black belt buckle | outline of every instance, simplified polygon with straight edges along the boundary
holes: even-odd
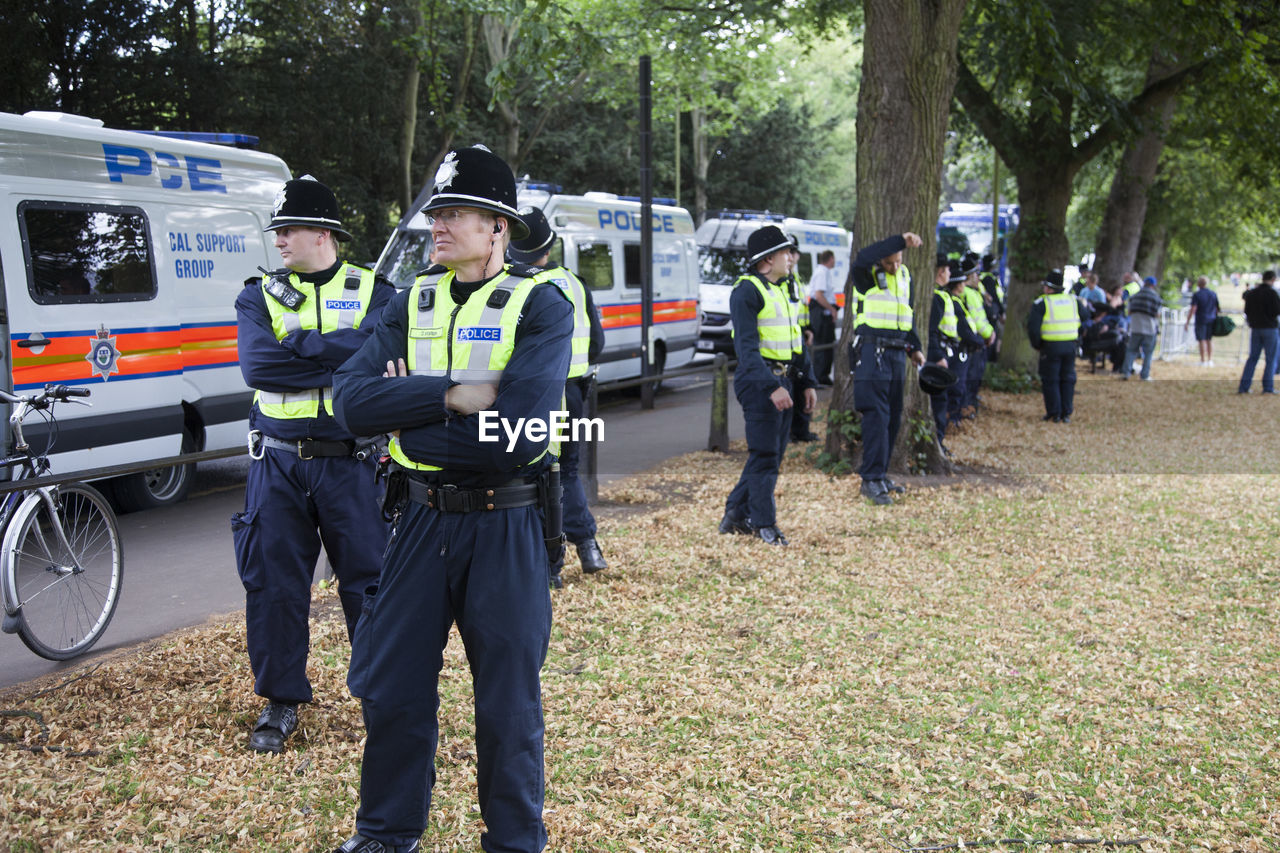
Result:
[[[434,505],[435,509],[445,512],[472,512],[479,508],[476,504],[476,494],[474,490],[459,489],[455,484],[443,484],[428,488],[429,506]]]

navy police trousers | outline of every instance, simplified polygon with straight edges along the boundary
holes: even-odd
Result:
[[[734,518],[746,520],[753,529],[776,525],[776,509],[774,493],[781,463],[789,437],[793,409],[778,411],[769,397],[772,388],[753,383],[735,381],[735,393],[743,409],[748,450],[748,457],[739,480],[726,500],[726,513]],[[784,375],[777,380],[790,394],[791,386],[789,378]]]
[[[899,349],[877,350],[874,339],[865,337],[861,343],[861,356],[854,374],[854,406],[861,415],[862,458],[859,473],[864,482],[884,479],[901,422],[905,376],[906,353]]]
[[[589,508],[585,492],[579,477],[579,467],[580,453],[583,442],[571,440],[561,443],[559,460],[561,471],[563,518],[563,529],[569,542],[578,544],[595,537],[597,530],[596,522]],[[572,422],[585,416],[584,386],[590,381],[585,378],[570,378],[565,385],[565,397],[566,409]]]
[[[1040,351],[1038,364],[1046,415],[1053,417],[1070,416],[1073,412],[1074,389],[1076,381],[1075,359],[1077,346],[1075,341],[1043,341]]]
[[[552,614],[541,516],[534,506],[484,512],[444,513],[410,501],[392,535],[379,585],[368,593],[354,641],[347,685],[362,701],[367,736],[362,767],[357,831],[384,844],[407,845],[418,839],[427,826],[438,738],[439,676],[451,624],[457,623],[469,664],[474,692],[479,807],[487,830],[479,840],[488,853],[536,853],[545,847],[543,736],[540,673],[548,648]]]
[[[262,458],[251,462],[247,478],[245,511],[231,517],[238,572],[246,591],[247,646],[257,694],[274,701],[292,704],[312,701],[312,688],[305,672],[309,646],[309,609],[312,583],[322,543],[334,570],[349,637],[354,631],[366,589],[377,580],[388,531],[380,509],[381,486],[376,483],[374,461],[361,462],[350,456],[303,459],[287,451],[267,447]]]

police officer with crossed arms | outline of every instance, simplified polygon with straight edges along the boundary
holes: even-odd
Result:
[[[367,340],[395,288],[368,269],[338,260],[335,240],[350,240],[340,221],[336,198],[330,189],[309,176],[287,182],[279,193],[269,226],[285,267],[248,280],[236,300],[239,363],[247,385],[256,390],[250,416],[250,463],[244,511],[231,519],[237,567],[246,592],[247,647],[257,693],[268,700],[247,741],[253,751],[279,753],[298,724],[297,705],[313,701],[312,688],[306,675],[311,585],[322,542],[338,581],[339,595],[349,636],[354,631],[366,588],[376,581],[388,531],[379,506],[381,493],[375,482],[375,454],[334,418],[333,372]]]
[[[427,822],[438,737],[439,674],[451,625],[456,624],[466,650],[474,691],[479,810],[486,826],[479,845],[490,853],[536,853],[545,847],[543,735],[540,672],[549,644],[552,611],[548,581],[549,562],[564,546],[557,524],[560,505],[554,450],[545,431],[522,430],[516,443],[483,440],[479,413],[514,424],[536,418],[548,426],[561,401],[570,364],[574,306],[547,272],[535,267],[503,263],[508,239],[525,237],[528,229],[516,211],[516,186],[508,165],[485,148],[453,150],[442,163],[426,206],[438,265],[392,299],[368,343],[335,376],[337,416],[356,434],[393,433],[389,451],[397,469],[388,483],[387,505],[396,513],[379,585],[368,593],[354,640],[348,685],[362,703],[367,733],[355,834],[338,849],[343,853],[403,853],[417,850]]]

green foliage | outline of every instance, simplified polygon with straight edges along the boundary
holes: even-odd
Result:
[[[826,415],[828,430],[839,434],[841,448],[848,448],[861,442],[861,422],[853,412],[837,409],[830,409]],[[853,472],[852,466],[843,453],[833,454],[817,446],[806,449],[806,458],[816,468],[831,476],[847,476]]]
[[[907,460],[909,470],[914,474],[927,473],[929,460],[931,452],[937,443],[935,430],[932,418],[928,415],[927,412],[914,414],[907,418],[909,445]]]
[[[994,365],[989,367],[983,378],[983,386],[997,392],[1016,394],[1023,394],[1040,393],[1041,389],[1040,381],[1038,376],[1026,371],[1011,367],[999,367]]]

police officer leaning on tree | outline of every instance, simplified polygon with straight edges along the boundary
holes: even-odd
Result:
[[[1079,336],[1083,318],[1080,301],[1076,296],[1065,292],[1062,270],[1055,269],[1050,271],[1042,282],[1042,295],[1033,302],[1027,318],[1027,330],[1030,343],[1039,353],[1039,373],[1046,413],[1042,420],[1069,424],[1073,411],[1074,388],[1076,381],[1075,361]]]
[[[860,412],[863,450],[860,472],[862,480],[860,493],[877,505],[893,504],[890,492],[900,492],[904,489],[887,477],[888,464],[901,422],[905,376],[905,362],[908,355],[917,366],[924,365],[925,356],[913,327],[912,286],[909,272],[902,259],[903,249],[922,246],[921,237],[911,232],[891,236],[860,250],[855,257],[852,270],[853,280],[859,299],[850,356],[854,377],[854,406]]]
[[[769,225],[756,230],[748,238],[749,271],[738,278],[729,300],[737,365],[734,375],[734,390],[744,412],[748,456],[739,480],[727,498],[725,513],[719,525],[719,533],[755,535],[771,546],[789,544],[777,526],[774,490],[789,434],[793,403],[791,392],[793,382],[803,389],[806,410],[811,411],[817,399],[810,367],[802,345],[798,302],[792,300],[786,281],[791,243],[777,226]]]
[[[257,693],[269,701],[249,737],[250,750],[279,753],[298,724],[297,705],[313,699],[306,671],[309,641],[308,616],[313,575],[322,543],[335,573],[349,637],[355,629],[366,587],[376,582],[388,531],[380,510],[373,451],[333,418],[332,373],[366,341],[395,288],[370,270],[338,260],[335,239],[350,240],[340,221],[336,199],[328,187],[307,176],[284,184],[267,230],[272,232],[286,268],[247,280],[236,301],[239,363],[247,385],[257,390],[250,416],[250,465],[247,477],[245,510],[231,519],[238,572],[246,590],[247,647]]]
[[[340,853],[391,853],[417,850],[428,816],[438,734],[439,675],[451,624],[457,623],[473,678],[479,810],[487,828],[479,843],[486,852],[534,853],[545,848],[543,734],[540,673],[548,648],[552,612],[548,582],[549,562],[562,552],[556,460],[546,432],[521,430],[515,443],[482,440],[479,412],[487,410],[510,425],[535,419],[547,425],[561,406],[574,331],[573,306],[550,274],[533,266],[503,264],[507,239],[528,234],[516,210],[516,185],[508,165],[484,147],[452,151],[442,162],[426,206],[438,265],[393,298],[369,341],[335,376],[337,416],[356,434],[395,433],[388,450],[397,467],[388,483],[387,504],[396,514],[379,585],[368,594],[354,640],[348,685],[362,701],[366,731],[356,835],[341,845]]]
[[[540,267],[551,273],[553,281],[565,291],[574,305],[574,330],[568,378],[565,384],[565,407],[571,420],[584,417],[586,396],[594,379],[596,361],[604,345],[604,331],[590,292],[576,275],[563,266],[549,266],[550,252],[557,238],[540,207],[527,207],[519,212],[530,232],[524,239],[513,240],[507,250],[508,260]],[[609,568],[596,539],[597,527],[579,477],[580,442],[568,440],[560,444],[561,481],[563,492],[563,525],[568,541],[575,545],[583,573],[590,574]],[[562,587],[562,560],[551,566],[550,584],[554,589]]]

